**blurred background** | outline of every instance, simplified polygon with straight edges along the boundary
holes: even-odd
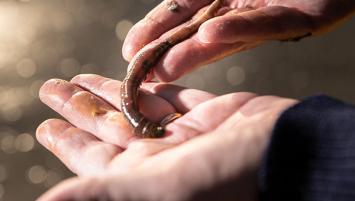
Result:
[[[51,78],[69,79],[78,73],[93,73],[121,80],[125,75],[127,64],[121,56],[121,47],[126,34],[132,25],[140,19],[161,0],[18,0],[0,0],[0,200],[9,201],[33,200],[47,189],[60,181],[73,175],[52,155],[35,141],[35,127],[46,119],[58,116],[39,101],[37,94],[39,88],[44,81]],[[318,38],[308,38],[296,43],[271,42],[253,50],[228,57],[221,61],[207,66],[177,81],[182,85],[221,94],[237,91],[250,91],[262,94],[271,94],[296,98],[322,93],[334,96],[355,104],[355,39],[355,18],[332,32]]]

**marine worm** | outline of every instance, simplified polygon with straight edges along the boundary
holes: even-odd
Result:
[[[145,138],[156,138],[164,136],[165,131],[164,127],[165,125],[150,121],[140,113],[137,102],[138,96],[138,90],[143,81],[145,80],[147,75],[158,62],[161,57],[171,48],[175,45],[187,39],[196,33],[201,24],[214,17],[219,9],[223,5],[223,0],[214,0],[204,13],[195,20],[178,30],[163,41],[158,43],[149,45],[145,47],[134,56],[128,67],[129,70],[121,86],[121,110],[128,121],[133,128],[135,135]],[[171,121],[177,118],[179,115],[168,115]],[[162,121],[169,122],[166,118]]]

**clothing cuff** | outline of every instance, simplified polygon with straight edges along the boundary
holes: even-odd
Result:
[[[342,201],[355,200],[355,108],[341,101],[323,95],[308,98],[295,105],[287,110],[281,115],[276,124],[268,147],[265,153],[260,173],[260,200],[265,201],[300,201],[304,200],[325,201],[331,200]]]

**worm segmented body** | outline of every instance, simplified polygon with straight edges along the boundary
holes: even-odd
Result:
[[[221,6],[224,0],[215,0],[199,18],[178,30],[164,41],[159,43],[149,45],[145,47],[137,53],[129,65],[129,70],[121,86],[121,109],[124,115],[134,129],[135,134],[141,137],[150,138],[162,137],[165,131],[163,125],[149,121],[139,112],[137,103],[138,93],[138,89],[143,81],[144,81],[147,75],[158,62],[161,57],[173,46],[192,36],[198,29],[202,23],[214,17]],[[175,118],[176,118],[176,115],[171,115]]]

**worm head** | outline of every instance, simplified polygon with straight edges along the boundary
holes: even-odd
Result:
[[[156,123],[150,122],[147,121],[143,128],[142,127],[141,133],[140,131],[142,137],[147,138],[159,138],[164,136],[165,130],[161,125]]]

